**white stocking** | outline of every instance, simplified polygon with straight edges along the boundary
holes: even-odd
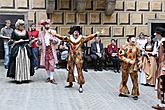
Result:
[[[50,80],[53,80],[53,76],[54,72],[50,72]]]
[[[50,73],[51,72],[47,71],[48,78],[50,78]]]

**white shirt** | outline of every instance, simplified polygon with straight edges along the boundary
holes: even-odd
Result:
[[[145,50],[144,48],[146,43],[147,43],[147,39],[138,39],[137,42],[139,46],[142,51],[142,56],[144,54]]]
[[[138,39],[137,42],[140,47],[141,50],[144,49],[146,42],[147,44],[147,39]]]
[[[46,30],[45,37],[45,42],[46,46],[49,46],[50,44],[50,33],[47,31]]]
[[[159,45],[160,47],[160,42],[161,41],[157,40],[154,45],[154,49],[153,50],[152,55],[157,55],[158,57]]]
[[[97,53],[100,53],[100,47],[99,43],[96,43],[97,51]]]

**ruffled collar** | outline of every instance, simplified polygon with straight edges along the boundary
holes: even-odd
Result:
[[[15,30],[14,32],[18,35],[21,36],[25,36],[26,34],[26,30],[21,31],[16,29]]]
[[[70,39],[73,43],[77,43],[80,42],[80,41],[83,36],[81,35],[80,34],[78,38],[76,38],[72,35],[70,35]]]

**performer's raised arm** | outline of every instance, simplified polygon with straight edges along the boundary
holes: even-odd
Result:
[[[68,41],[68,39],[69,41],[68,36],[63,36],[59,34],[57,34],[55,30],[50,30],[50,33],[55,36],[59,39],[64,41]]]
[[[100,33],[98,32],[96,32],[96,33],[88,35],[89,36],[84,36],[84,42],[86,42],[93,39],[95,37]]]

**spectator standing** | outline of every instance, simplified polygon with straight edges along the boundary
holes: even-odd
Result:
[[[2,28],[1,31],[2,36],[0,37],[4,39],[3,42],[4,40],[4,53],[5,51],[4,58],[4,65],[7,70],[8,68],[9,59],[9,55],[10,45],[9,47],[8,42],[11,38],[13,31],[14,30],[10,27],[11,25],[11,21],[9,20],[5,20],[5,27]]]

